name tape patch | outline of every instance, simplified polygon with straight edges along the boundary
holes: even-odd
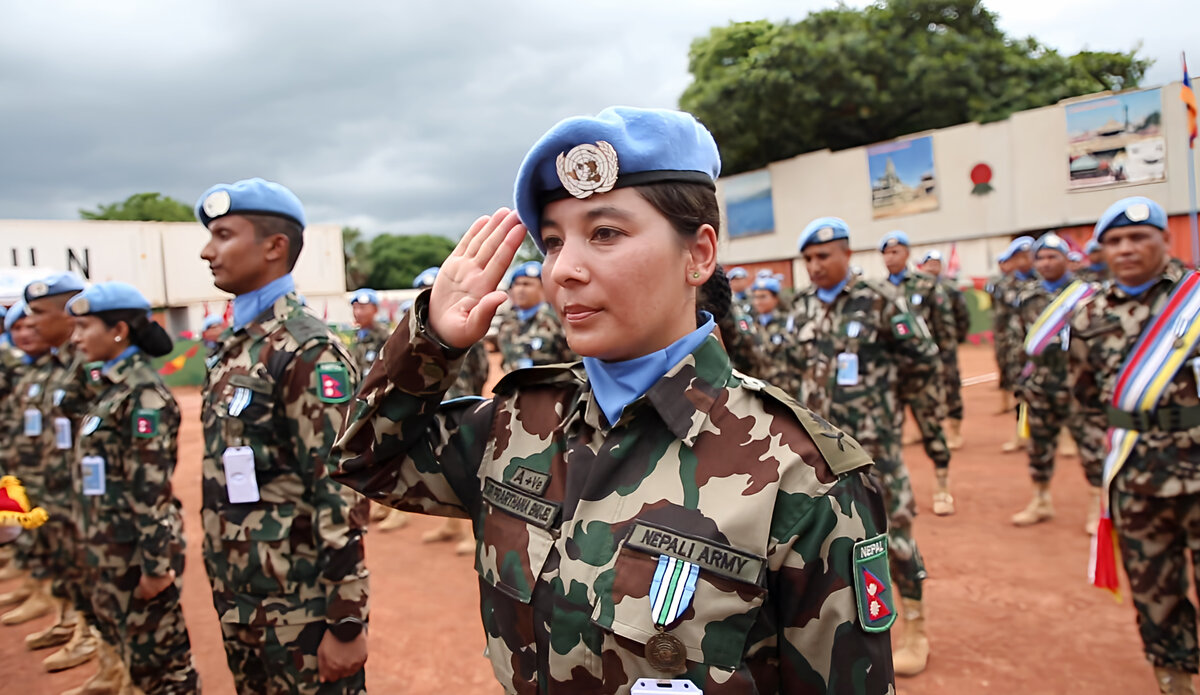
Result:
[[[485,478],[482,497],[495,507],[543,529],[548,529],[556,523],[560,505],[534,496],[491,478]]]
[[[665,555],[696,564],[702,568],[724,577],[748,583],[757,584],[764,568],[765,558],[704,539],[695,538],[640,522],[636,522],[626,543],[627,547],[655,555]]]

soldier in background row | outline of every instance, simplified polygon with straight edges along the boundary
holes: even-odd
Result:
[[[352,346],[351,352],[360,373],[365,375],[377,359],[379,351],[386,340],[390,332],[387,326],[379,320],[380,297],[374,289],[362,288],[354,291],[351,297],[351,306],[355,324],[355,336]]]
[[[568,347],[561,324],[554,308],[545,302],[541,276],[542,266],[536,261],[530,261],[517,266],[510,272],[508,293],[511,304],[510,308],[501,313],[497,341],[502,357],[502,368],[505,373],[538,365],[573,362],[578,358]]]
[[[1033,270],[1032,248],[1033,238],[1023,235],[1012,241],[1009,246],[999,259],[1002,263],[1008,263],[1011,271],[995,285],[993,308],[993,332],[1000,375],[1000,384],[1006,395],[1006,404],[1013,403],[1019,375],[1025,363],[1023,348],[1024,337],[1018,312],[1020,295],[1037,279]],[[1014,452],[1024,450],[1026,442],[1019,430],[1016,417],[1013,417],[1012,438],[1002,445],[1002,452]]]
[[[965,294],[956,284],[953,278],[943,275],[942,254],[936,250],[929,250],[924,256],[920,265],[922,270],[935,278],[948,299],[954,321],[955,343],[952,359],[943,353],[942,368],[944,378],[946,411],[947,416],[945,432],[947,446],[951,451],[962,448],[963,442],[961,427],[964,415],[961,374],[958,357],[957,344],[965,343],[968,339],[970,324],[970,316]]]

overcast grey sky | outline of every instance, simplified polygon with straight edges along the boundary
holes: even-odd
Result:
[[[827,0],[683,0],[394,2],[171,2],[139,0],[3,2],[0,43],[0,218],[77,218],[77,208],[120,200],[137,191],[159,191],[191,204],[209,184],[260,175],[292,186],[306,206],[310,221],[357,225],[369,232],[457,234],[479,214],[511,201],[512,178],[527,147],[556,120],[615,104],[673,107],[688,81],[687,53],[691,40],[733,20],[800,19],[811,9],[834,6]],[[1146,79],[1148,86],[1180,79],[1179,51],[1190,51],[1193,74],[1200,74],[1200,4],[1195,0],[1141,0],[1136,16],[1129,0],[991,0],[1009,33],[1034,36],[1068,54],[1082,49],[1127,50],[1142,40],[1145,54],[1159,60]]]

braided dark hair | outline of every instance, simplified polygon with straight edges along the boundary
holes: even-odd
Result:
[[[130,309],[113,310],[97,312],[90,314],[100,319],[110,328],[121,322],[125,323],[129,326],[130,341],[149,355],[157,357],[169,354],[174,347],[173,341],[162,326],[152,320],[144,310]]]

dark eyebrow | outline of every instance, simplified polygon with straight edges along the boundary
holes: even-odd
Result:
[[[587,210],[585,214],[585,218],[590,221],[605,217],[614,218],[621,221],[630,221],[634,219],[633,215],[619,208],[612,206],[601,206]],[[541,228],[550,227],[560,228],[562,226],[549,217],[543,217],[541,224]]]

